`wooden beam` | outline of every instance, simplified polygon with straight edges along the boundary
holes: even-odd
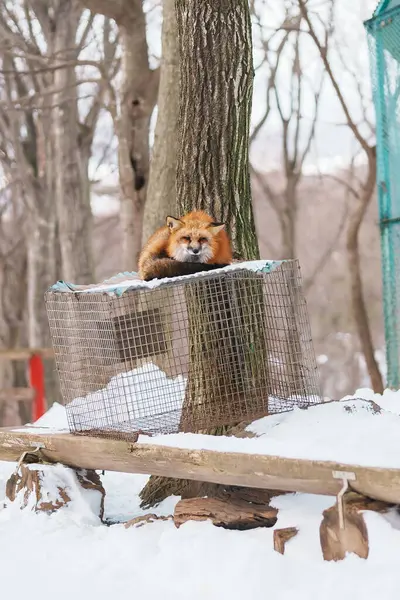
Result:
[[[4,388],[0,389],[0,404],[5,402],[9,400],[16,402],[22,402],[26,401],[32,402],[34,398],[35,394],[34,390],[32,388],[24,387],[16,387],[14,388]]]
[[[44,359],[54,359],[54,352],[53,348],[13,348],[11,349],[0,349],[0,360],[26,360],[30,359],[32,355],[40,355]]]
[[[23,452],[31,451],[38,445],[42,445],[41,455],[49,462],[59,462],[70,467],[156,475],[256,488],[330,495],[336,495],[342,486],[342,481],[333,478],[333,471],[354,472],[355,480],[350,482],[351,488],[363,495],[387,502],[400,503],[400,469],[371,468],[330,462],[293,459],[254,454],[220,452],[207,450],[192,450],[83,436],[66,433],[35,433],[32,428],[22,430],[0,429],[0,460],[17,461]]]

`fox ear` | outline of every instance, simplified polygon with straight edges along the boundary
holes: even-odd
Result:
[[[167,226],[173,231],[178,229],[183,225],[182,221],[171,216],[167,216],[166,221]]]
[[[211,234],[214,235],[218,234],[221,231],[225,228],[225,224],[224,223],[220,223],[212,222],[208,228]]]

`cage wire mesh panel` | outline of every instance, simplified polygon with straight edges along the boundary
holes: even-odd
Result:
[[[399,173],[400,157],[400,1],[381,2],[373,18],[365,23],[368,36],[374,102],[376,115],[377,159],[378,164],[377,175],[381,244],[385,333],[386,338],[387,382],[390,387],[399,388],[400,384],[400,177]]]
[[[239,266],[234,269],[169,280],[155,286],[136,281],[121,294],[92,288],[90,292],[52,289],[46,293],[46,305],[63,398],[71,431],[124,437],[138,430],[149,434],[185,431],[202,431],[252,420],[299,405],[304,407],[321,401],[318,375],[305,300],[302,294],[300,269],[297,261],[285,261],[256,272]]]

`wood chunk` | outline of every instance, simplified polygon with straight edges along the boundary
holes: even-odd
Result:
[[[104,509],[105,491],[99,474],[98,474],[93,470],[83,469],[74,470],[78,481],[81,487],[84,489],[98,492],[100,495],[99,516],[101,520],[103,520],[104,514]]]
[[[271,527],[277,522],[277,510],[267,505],[262,506],[253,504],[238,500],[227,501],[214,498],[190,498],[178,502],[175,508],[174,517],[174,522],[177,527],[190,520],[203,521],[210,519],[214,525],[228,529],[243,530],[252,529],[258,527]]]
[[[0,404],[8,401],[19,402],[32,402],[35,396],[35,392],[32,388],[24,387],[15,387],[13,388],[6,388],[0,389]]]
[[[13,473],[6,483],[6,506],[11,503],[18,503],[21,509],[29,509],[35,512],[44,512],[51,513],[71,503],[77,494],[77,487],[99,493],[98,502],[93,502],[93,495],[90,504],[91,508],[102,520],[104,511],[104,500],[105,492],[99,476],[92,470],[77,470],[69,469],[60,465],[51,466],[45,465],[26,465],[22,464],[17,472]]]
[[[285,528],[279,529],[274,530],[273,540],[274,544],[274,550],[278,552],[283,555],[285,551],[285,547],[287,542],[298,534],[298,529],[294,527]]]
[[[144,515],[133,518],[124,524],[125,528],[129,528],[133,526],[140,527],[147,523],[152,523],[155,521],[165,521],[173,519],[172,515],[166,516],[158,516],[152,513]]]
[[[366,498],[354,492],[349,492],[344,495],[344,529],[340,529],[338,503],[323,512],[323,518],[320,528],[320,540],[323,556],[325,560],[332,560],[336,561],[344,559],[347,553],[354,553],[360,557],[366,559],[369,554],[369,546],[368,533],[365,521],[361,511],[371,510],[380,513],[385,513],[394,505]]]
[[[11,476],[6,484],[6,496],[10,502],[14,502],[19,501],[22,509],[29,507],[36,512],[42,511],[47,512],[53,512],[68,504],[71,499],[66,490],[62,485],[56,485],[54,488],[55,493],[51,499],[43,491],[45,475],[44,471],[27,465],[21,465],[19,471]]]

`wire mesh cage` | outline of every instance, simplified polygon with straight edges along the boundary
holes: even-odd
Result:
[[[368,39],[376,120],[377,152],[378,170],[377,174],[383,281],[383,294],[386,346],[387,370],[387,382],[390,387],[400,388],[400,204],[400,179],[398,173],[400,161],[400,0],[382,0],[375,12],[374,17],[365,23],[368,34]]]
[[[247,268],[255,263],[243,263],[232,268],[167,280],[145,283],[134,277],[112,285],[88,288],[56,285],[46,293],[46,304],[58,372],[69,425],[71,431],[125,438],[137,430],[148,434],[199,431],[251,421],[269,414],[322,401],[305,300],[302,294],[300,269],[296,260],[262,264],[261,269]]]

